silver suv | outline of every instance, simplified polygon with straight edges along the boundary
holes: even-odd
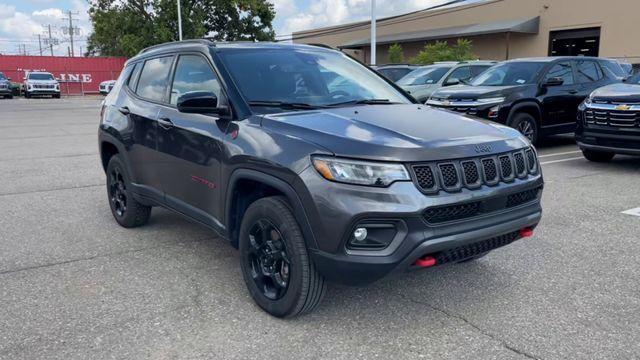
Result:
[[[469,81],[496,63],[493,61],[466,61],[464,62],[439,62],[432,65],[424,66],[418,68],[409,73],[396,82],[398,85],[413,96],[417,100],[421,103],[425,103],[430,96],[439,88],[449,86],[455,85]]]

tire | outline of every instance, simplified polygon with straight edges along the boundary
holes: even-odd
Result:
[[[536,144],[539,139],[539,128],[537,122],[534,117],[529,114],[525,113],[516,113],[510,123],[511,127],[516,129],[522,133],[526,137],[530,140],[532,144]]]
[[[239,245],[240,249],[242,273],[249,292],[256,304],[268,313],[276,317],[287,318],[294,317],[312,311],[321,301],[326,291],[326,285],[324,279],[316,270],[308,254],[305,241],[299,226],[286,199],[280,195],[257,200],[249,206],[242,220]]]
[[[142,204],[135,200],[131,191],[131,186],[130,177],[119,155],[113,155],[109,161],[106,174],[107,178],[107,191],[108,199],[112,214],[117,222],[122,226],[126,228],[132,228],[141,226],[147,223],[149,219],[151,211],[151,207]]]
[[[6,99],[13,99],[13,95],[12,94],[10,95],[5,96]]]
[[[24,97],[27,99],[30,98],[30,94],[29,93],[25,91]]]
[[[583,156],[588,160],[592,162],[607,162],[611,161],[614,157],[616,153],[609,152],[605,152],[597,151],[586,149],[582,149]]]
[[[61,97],[61,95],[59,94],[55,94],[51,97],[58,99],[62,98]]]

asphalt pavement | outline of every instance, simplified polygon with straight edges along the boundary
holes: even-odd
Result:
[[[534,236],[498,250],[478,261],[393,276],[362,289],[331,285],[325,299],[314,313],[291,320],[280,320],[267,315],[251,301],[242,279],[237,251],[203,227],[165,210],[154,208],[149,225],[131,230],[120,228],[110,214],[97,145],[99,101],[79,99],[0,99],[0,359],[401,359],[640,359],[640,217],[622,213],[640,206],[640,159],[620,156],[605,165],[586,162],[569,136],[552,137],[538,147],[546,184],[543,201],[544,217]]]

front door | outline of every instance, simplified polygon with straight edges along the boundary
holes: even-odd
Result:
[[[169,106],[162,107],[159,115],[158,132],[158,148],[161,158],[161,179],[166,201],[169,206],[215,228],[222,228],[220,209],[220,184],[221,142],[224,136],[228,122],[211,115],[182,113],[177,110],[176,105],[180,96],[190,92],[203,91],[215,93],[221,103],[224,99],[217,77],[209,61],[202,54],[183,54],[178,57],[170,90]]]
[[[544,86],[542,90],[545,94],[543,96],[543,118],[541,124],[543,131],[547,133],[560,133],[573,130],[566,128],[577,122],[575,117],[578,99],[583,91],[583,86],[576,82],[571,61],[561,61],[552,66],[544,77],[544,82],[552,78],[561,78],[563,81],[562,85],[554,86]]]

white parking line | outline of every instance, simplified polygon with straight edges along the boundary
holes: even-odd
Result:
[[[539,158],[552,157],[562,155],[573,154],[582,152],[579,150],[576,151],[572,151],[564,152],[549,154],[540,155],[538,156]]]
[[[622,212],[622,214],[630,215],[640,217],[640,208],[635,208],[633,209],[627,210]]]
[[[540,163],[541,165],[550,164],[556,163],[569,161],[581,159],[584,159],[584,157],[572,157],[574,158],[569,158],[557,160],[542,162]]]

